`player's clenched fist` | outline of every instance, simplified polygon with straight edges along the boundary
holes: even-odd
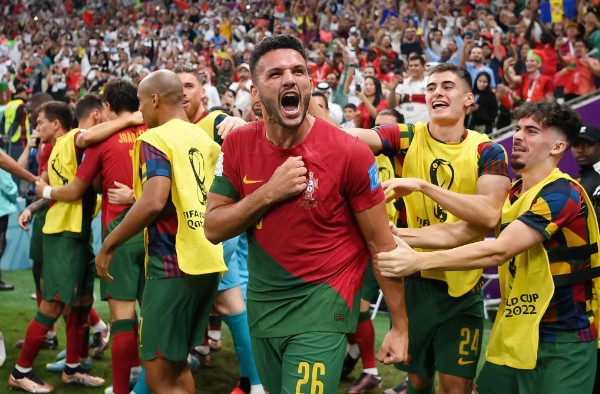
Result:
[[[294,156],[288,158],[285,162],[278,167],[273,174],[267,184],[271,189],[271,197],[273,203],[281,201],[293,196],[297,195],[306,189],[307,184],[306,177],[307,170],[301,156]]]

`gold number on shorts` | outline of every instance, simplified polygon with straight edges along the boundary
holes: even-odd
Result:
[[[139,341],[140,345],[139,343],[140,349],[143,346],[141,341],[142,335],[143,319],[144,318],[140,316],[139,321],[139,325],[138,334],[140,339]]]
[[[461,337],[464,338],[460,343],[459,348],[459,355],[469,355],[469,351],[464,349],[470,345],[470,350],[478,354],[479,350],[479,339],[480,331],[478,328],[474,331],[471,342],[471,330],[464,326],[461,330]]]
[[[310,389],[310,394],[324,394],[324,387],[323,383],[318,378],[325,375],[325,365],[322,363],[315,363],[312,368],[312,374],[311,371],[310,364],[307,362],[300,362],[298,366],[298,373],[304,376],[298,380],[296,388],[296,394],[302,394],[302,387],[310,382],[311,382]]]

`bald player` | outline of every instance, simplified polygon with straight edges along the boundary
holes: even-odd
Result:
[[[188,348],[202,341],[202,337],[219,279],[219,273],[226,271],[222,248],[207,241],[203,229],[207,192],[212,182],[220,148],[204,133],[199,133],[195,125],[190,124],[182,106],[183,88],[180,79],[172,71],[162,70],[150,74],[139,84],[138,91],[141,111],[149,130],[137,139],[134,150],[134,190],[136,202],[122,221],[105,240],[96,260],[98,275],[111,281],[108,269],[115,249],[144,228],[146,232],[146,258],[147,262],[146,283],[142,304],[140,326],[141,354],[146,366],[146,381],[153,393],[195,393],[194,381],[186,363]]]

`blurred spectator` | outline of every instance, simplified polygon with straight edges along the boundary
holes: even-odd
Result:
[[[242,112],[251,104],[251,100],[250,87],[252,83],[250,76],[250,69],[248,63],[243,63],[238,66],[237,71],[238,82],[234,82],[229,86],[229,90],[234,91],[235,99],[234,106]]]
[[[428,122],[428,117],[427,106],[425,102],[426,85],[425,66],[425,61],[421,56],[413,55],[408,59],[408,78],[403,79],[402,76],[397,74],[395,79],[388,94],[388,108],[394,108],[404,116],[407,123],[412,124],[419,122]]]
[[[343,109],[343,115],[344,121],[340,126],[344,128],[353,128],[358,127],[358,125],[356,121],[357,115],[356,108],[357,110],[356,105],[350,103],[350,104],[345,105]]]
[[[556,52],[559,60],[564,67],[560,72],[556,74],[554,81],[556,86],[564,86],[564,99],[568,101],[574,98],[588,94],[595,90],[594,77],[600,76],[600,62],[588,55],[588,48],[586,42],[579,38],[575,43],[575,47],[574,56],[562,56],[560,49],[557,43]]]
[[[363,102],[357,106],[357,111],[359,114],[359,127],[364,128],[372,128],[375,124],[375,119],[380,111],[387,108],[387,102],[383,95],[381,84],[377,78],[373,76],[368,76],[365,78],[364,89],[364,93],[361,88],[355,95]]]
[[[343,120],[343,111],[340,105],[332,101],[332,89],[328,82],[320,82],[317,86],[313,93],[314,97],[314,92],[318,92],[322,94],[328,102],[327,109],[332,120],[337,124],[341,124]]]
[[[468,129],[475,130],[481,133],[491,134],[498,114],[498,102],[495,94],[491,89],[490,85],[491,77],[487,72],[482,72],[476,77],[475,86],[473,92],[475,98],[473,104],[467,109],[466,126]]]
[[[495,88],[496,84],[493,78],[494,73],[492,69],[484,64],[484,55],[482,47],[475,45],[475,44],[472,38],[470,39],[466,39],[462,50],[460,65],[466,68],[471,75],[473,81],[475,81],[478,74],[485,71],[491,78],[490,85],[491,83],[491,88]],[[469,61],[466,60],[468,55]]]
[[[521,75],[517,75],[514,69],[515,60],[512,58],[507,59],[504,64],[504,75],[509,84],[513,89],[513,95],[517,102],[537,102],[543,100],[554,100],[554,84],[552,78],[545,75],[541,74],[541,68],[544,60],[542,52],[537,50],[530,50],[526,60],[526,69],[527,73]]]

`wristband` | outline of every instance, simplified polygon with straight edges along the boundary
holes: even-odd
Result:
[[[42,193],[43,198],[46,199],[51,200],[51,193],[53,189],[51,186],[45,186]]]

